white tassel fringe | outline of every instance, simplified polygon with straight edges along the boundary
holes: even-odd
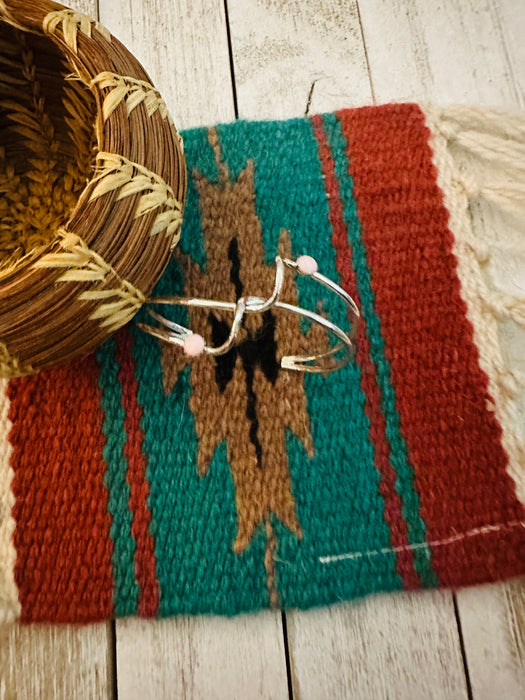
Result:
[[[438,173],[438,183],[444,194],[445,204],[450,214],[449,225],[455,240],[454,250],[457,260],[463,295],[468,307],[468,315],[474,327],[474,338],[480,354],[480,365],[489,377],[490,406],[503,428],[502,442],[509,456],[509,473],[515,479],[517,495],[525,504],[525,450],[518,406],[519,396],[525,396],[525,377],[521,371],[512,371],[504,359],[498,331],[498,322],[512,321],[525,328],[525,296],[512,295],[490,288],[480,267],[490,260],[490,247],[477,236],[473,228],[470,207],[475,202],[482,202],[505,217],[512,217],[514,226],[519,225],[521,237],[513,250],[515,254],[525,253],[525,116],[462,106],[441,108],[425,107],[427,122],[432,134],[431,144]]]

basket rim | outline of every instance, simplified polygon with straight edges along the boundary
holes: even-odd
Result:
[[[122,296],[125,288],[130,306],[107,325],[106,336],[129,319],[138,310],[169,261],[171,250],[180,235],[187,180],[182,143],[164,102],[142,66],[125,47],[97,21],[51,0],[0,0],[0,20],[22,31],[44,36],[54,43],[72,69],[72,73],[96,99],[95,130],[98,154],[93,174],[85,184],[66,222],[55,230],[53,238],[34,253],[21,258],[5,276],[0,275],[0,299],[9,301],[16,286],[20,291],[22,277],[28,290],[42,286],[43,275],[54,289],[65,276],[63,267],[42,264],[61,254],[83,258],[85,266],[98,265],[102,279],[111,278],[116,294]],[[96,233],[103,225],[84,226],[86,233],[80,229],[84,210],[100,201],[100,217],[109,217],[107,199],[111,199],[115,207],[127,201],[124,197],[125,185],[127,198],[136,207],[133,218],[131,205],[122,208],[134,221],[128,225],[145,250],[146,243],[155,248],[155,257],[161,257],[152,268],[152,280],[144,279],[144,272],[127,260],[127,267],[115,257],[115,247],[106,242],[105,250],[97,249]],[[134,153],[116,152],[108,146],[109,134],[126,128],[136,136],[138,132],[143,142],[143,159],[129,157]],[[9,322],[9,313],[0,312],[0,341],[15,354],[20,365],[34,367],[48,366],[40,357],[32,362],[16,349],[15,334]],[[77,296],[93,321],[103,302],[103,295],[95,299],[94,292],[86,291],[85,269],[78,271],[76,283],[80,292]],[[161,139],[166,144],[157,163],[151,153]],[[130,110],[127,91],[140,94]],[[0,351],[0,377],[6,371]],[[101,295],[109,294],[105,287],[96,292]],[[70,272],[68,281],[74,283],[74,274]],[[99,334],[95,333],[94,343],[99,344]],[[122,178],[125,171],[130,175],[127,181]],[[138,248],[135,238],[128,238]]]

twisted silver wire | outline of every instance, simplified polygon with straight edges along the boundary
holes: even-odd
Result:
[[[256,296],[243,296],[235,302],[230,302],[197,298],[188,298],[172,296],[158,297],[148,299],[148,304],[163,305],[175,305],[187,307],[226,311],[234,314],[232,325],[227,340],[219,346],[214,347],[204,343],[202,350],[208,355],[217,356],[227,353],[237,342],[242,325],[245,314],[262,313],[273,308],[296,314],[318,324],[337,338],[339,342],[327,351],[306,355],[287,355],[282,358],[281,367],[285,369],[313,373],[330,373],[348,364],[352,360],[354,347],[352,341],[356,338],[358,320],[360,315],[357,306],[351,296],[337,284],[317,271],[304,273],[297,261],[277,256],[275,281],[272,293],[267,299]],[[285,267],[290,269],[319,283],[333,292],[345,303],[351,322],[350,332],[346,333],[338,326],[319,314],[295,305],[280,301],[284,280]],[[159,323],[157,327],[141,323],[137,324],[142,330],[165,342],[184,347],[188,337],[195,335],[190,329],[168,319],[150,309],[150,315]],[[337,360],[333,359],[342,351],[344,355]]]

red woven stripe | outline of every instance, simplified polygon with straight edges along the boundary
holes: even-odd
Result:
[[[506,472],[507,458],[500,441],[501,429],[493,414],[487,410],[487,378],[480,369],[471,326],[465,317],[466,307],[461,298],[446,210],[437,184],[423,115],[417,105],[390,105],[379,111],[369,108],[339,114],[348,144],[350,167],[375,298],[395,390],[402,431],[415,472],[415,483],[421,499],[421,514],[426,524],[428,541],[438,541],[488,525],[497,525],[525,519],[524,507],[516,500],[513,482]],[[491,532],[433,548],[432,564],[442,584],[455,585],[510,576],[523,570],[525,530],[518,526],[505,531],[506,546]]]
[[[98,386],[98,367],[93,356],[81,362],[26,378],[10,381],[8,392],[11,404],[9,417],[14,425],[9,438],[13,446],[12,463],[14,474],[12,486],[16,501],[13,511],[17,526],[14,535],[17,558],[15,572],[24,622],[41,621],[63,622],[72,621],[92,621],[106,619],[112,615],[112,545],[109,533],[111,522],[107,509],[108,494],[104,482],[105,465],[102,455],[105,439],[102,432],[103,415],[100,406],[100,390]]]
[[[403,518],[401,500],[395,486],[396,474],[390,462],[390,452],[387,440],[385,419],[381,410],[381,399],[376,377],[376,368],[370,354],[370,346],[366,330],[366,320],[362,319],[358,327],[356,359],[360,368],[361,387],[365,397],[365,411],[370,423],[370,439],[374,449],[374,463],[380,475],[379,490],[385,502],[384,518],[391,532],[391,547],[401,547],[397,559],[397,570],[401,577],[405,588],[415,588],[420,586],[419,576],[414,568],[413,552],[407,547],[409,541],[406,523]],[[319,145],[319,152],[329,205],[329,217],[332,230],[332,240],[336,253],[336,265],[342,286],[354,299],[361,306],[352,263],[352,254],[349,244],[334,164],[323,128],[322,117],[317,115],[312,118],[316,138]]]
[[[127,480],[130,486],[130,497],[129,506],[133,516],[133,521],[131,531],[136,543],[135,564],[135,572],[140,591],[139,595],[138,610],[139,615],[145,617],[155,617],[159,603],[159,585],[156,574],[155,543],[149,531],[151,516],[148,504],[149,486],[146,477],[147,462],[142,449],[144,437],[140,422],[144,413],[137,400],[137,382],[134,375],[134,364],[132,356],[132,339],[126,328],[116,335],[117,345],[116,358],[120,366],[119,378],[122,388],[122,402],[125,413],[124,427],[127,438],[124,451],[128,462]]]

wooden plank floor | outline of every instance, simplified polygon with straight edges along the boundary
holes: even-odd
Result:
[[[428,698],[490,700],[519,700],[525,698],[525,582],[516,581],[457,592],[438,591],[380,596],[309,612],[265,613],[229,619],[202,617],[150,622],[130,620],[84,627],[37,627],[0,630],[0,700],[11,698],[137,698],[144,700],[167,698],[293,698],[301,700],[327,698]],[[525,107],[525,7],[522,0],[290,0],[98,0],[71,0],[70,5],[96,16],[138,56],[165,97],[179,128],[243,118],[281,118],[365,104],[404,100],[471,103],[516,109]],[[500,221],[496,238],[480,209],[477,224],[495,247],[492,273],[499,285],[509,284],[509,248]],[[525,332],[504,328],[508,362],[525,372]],[[513,252],[510,279],[522,294],[525,290],[525,252]],[[525,427],[525,391],[521,402]]]

